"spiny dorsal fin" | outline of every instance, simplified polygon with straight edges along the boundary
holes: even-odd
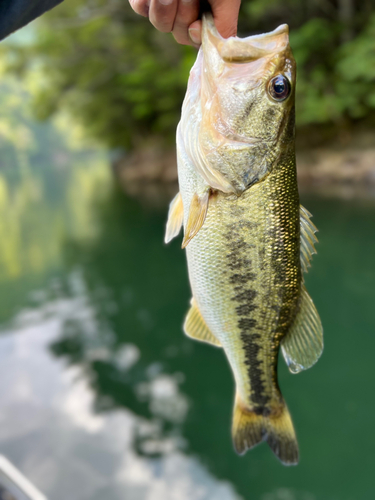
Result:
[[[307,272],[309,267],[311,266],[310,262],[312,258],[312,255],[316,253],[314,245],[318,240],[314,233],[318,231],[315,225],[311,222],[310,218],[312,217],[311,213],[305,209],[301,204],[300,206],[300,229],[301,233],[300,250],[301,267],[303,272]]]
[[[183,329],[186,334],[194,339],[208,343],[216,346],[221,347],[220,343],[217,339],[211,332],[207,326],[193,298],[191,302],[191,307],[186,317]]]
[[[302,285],[300,307],[292,327],[283,340],[281,345],[284,358],[291,372],[296,373],[309,368],[317,362],[323,351],[323,330],[320,318],[312,300],[307,291],[304,285]]]
[[[169,208],[168,217],[165,236],[165,243],[168,243],[175,237],[179,234],[183,221],[183,207],[182,198],[180,192],[178,192],[171,202]]]
[[[208,190],[200,196],[195,193],[192,199],[190,206],[189,214],[185,230],[184,238],[182,244],[182,248],[185,248],[188,244],[198,232],[201,228],[204,222],[207,212],[209,200],[209,190]]]

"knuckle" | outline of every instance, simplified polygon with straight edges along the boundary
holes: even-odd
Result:
[[[178,30],[172,32],[174,39],[175,37],[176,42],[182,45],[190,45],[191,43],[191,42],[187,34],[187,32],[185,33]]]
[[[198,19],[199,13],[199,4],[196,2],[192,2],[191,4],[187,5],[179,4],[178,18],[181,25],[187,26],[193,22],[194,21]]]
[[[172,31],[175,20],[176,12],[173,4],[172,6],[164,6],[157,2],[153,2],[152,7],[149,14],[150,20],[154,27],[160,31],[167,33]]]
[[[158,28],[159,31],[165,33],[170,33],[171,31],[171,26],[164,25],[160,25],[162,26]]]
[[[161,32],[168,33],[172,31],[172,24],[165,21],[155,16],[150,17],[150,21],[151,23],[157,30]]]
[[[129,0],[130,4],[132,8],[137,14],[147,17],[148,13],[148,9],[147,0]]]

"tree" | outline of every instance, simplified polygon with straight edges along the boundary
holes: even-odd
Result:
[[[156,138],[162,144],[173,144],[189,70],[195,58],[194,48],[178,46],[170,35],[158,33],[146,19],[136,16],[125,0],[68,0],[40,19],[32,44],[5,46],[12,71],[32,79],[36,92],[33,106],[39,118],[47,118],[61,108],[68,109],[75,117],[83,122],[88,133],[110,146],[131,149],[142,147],[151,138]],[[370,116],[375,107],[375,9],[371,1],[347,0],[307,0],[253,0],[243,3],[239,28],[241,34],[269,31],[285,21],[291,26],[291,43],[298,65],[297,108],[298,126],[347,123]]]

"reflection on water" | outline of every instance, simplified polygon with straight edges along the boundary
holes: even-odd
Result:
[[[238,497],[229,483],[215,479],[201,464],[197,458],[186,456],[180,449],[179,436],[163,436],[161,428],[163,420],[179,422],[186,409],[186,397],[179,389],[178,377],[160,373],[154,377],[151,372],[139,390],[153,418],[146,418],[135,412],[130,400],[129,409],[125,405],[101,413],[94,412],[95,394],[87,380],[86,364],[95,363],[104,358],[125,373],[131,364],[131,351],[125,346],[112,357],[110,348],[106,346],[101,353],[89,345],[85,356],[86,362],[69,367],[50,356],[48,347],[57,339],[65,336],[66,326],[72,321],[82,326],[87,336],[99,336],[100,327],[94,310],[82,293],[49,301],[36,308],[25,310],[15,318],[11,330],[5,331],[0,343],[0,390],[3,397],[1,401],[0,436],[1,451],[9,457],[52,498],[57,499],[110,499],[177,498],[181,499],[210,498],[234,499]],[[134,444],[137,438],[143,441],[143,454]],[[151,460],[145,457],[155,455]]]
[[[76,147],[77,131],[60,118],[59,128],[33,122],[29,116],[27,95],[17,82],[4,79],[0,87],[1,104],[0,127],[0,291],[2,299],[0,303],[0,320],[8,319],[10,311],[16,311],[19,306],[20,294],[25,295],[46,279],[47,275],[61,268],[63,243],[68,234],[78,240],[89,239],[97,235],[96,221],[89,207],[93,199],[100,200],[108,191],[110,184],[110,171],[104,167],[105,155],[99,149]]]
[[[13,461],[50,499],[205,500],[343,500],[372,498],[375,492],[371,476],[375,435],[373,431],[374,398],[373,393],[374,308],[375,202],[342,202],[317,199],[305,200],[320,230],[319,252],[306,282],[320,312],[325,330],[326,347],[323,357],[312,370],[292,377],[281,362],[280,382],[295,422],[301,447],[301,464],[294,468],[282,468],[266,446],[260,446],[243,457],[236,457],[231,445],[230,428],[234,383],[221,350],[194,342],[183,335],[180,327],[190,299],[184,255],[176,241],[166,248],[162,243],[166,213],[148,211],[113,188],[105,158],[100,151],[73,149],[59,132],[47,127],[34,134],[36,150],[27,152],[23,165],[11,162],[0,171],[0,316],[2,323],[0,342],[0,452]],[[47,133],[55,137],[57,157],[45,153],[41,162],[37,153]]]

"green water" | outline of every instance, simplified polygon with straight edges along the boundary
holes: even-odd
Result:
[[[297,468],[282,467],[264,443],[241,458],[234,453],[230,436],[233,389],[232,376],[222,351],[184,337],[181,326],[190,298],[185,259],[179,240],[163,245],[166,211],[143,208],[142,204],[125,196],[112,183],[105,155],[96,150],[79,151],[61,144],[60,153],[44,158],[42,164],[30,153],[22,170],[17,163],[0,171],[0,290],[1,296],[0,379],[0,452],[14,462],[50,499],[203,500],[366,500],[375,496],[373,476],[375,453],[374,415],[375,285],[375,200],[342,201],[314,198],[303,200],[320,231],[318,252],[306,283],[320,313],[325,331],[325,352],[318,364],[306,373],[291,376],[280,359],[280,384],[292,414],[300,444],[301,460]]]

